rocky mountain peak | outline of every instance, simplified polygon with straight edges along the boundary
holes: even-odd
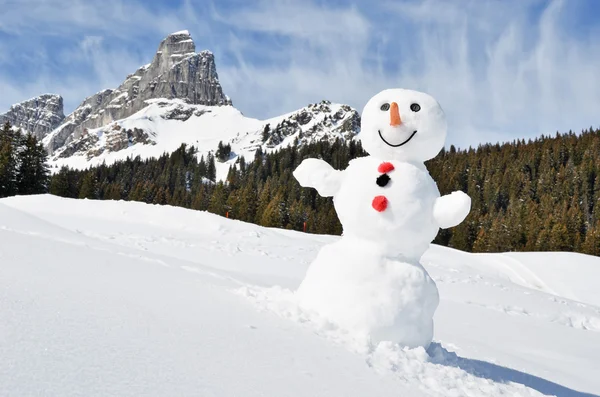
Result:
[[[184,57],[195,54],[196,49],[195,44],[188,31],[184,30],[185,31],[176,32],[169,35],[160,43],[156,54],[151,64],[151,66],[167,69],[171,68],[176,63],[181,61]]]
[[[160,99],[147,100],[148,107],[137,113],[99,128],[88,130],[55,152],[51,159],[53,166],[67,165],[81,167],[139,155],[144,158],[153,157],[176,150],[181,143],[197,147],[202,156],[219,148],[219,143],[231,146],[232,150],[227,161],[233,165],[241,156],[252,159],[258,149],[264,152],[272,151],[294,144],[300,146],[322,141],[334,142],[338,140],[346,142],[356,139],[360,129],[360,117],[357,111],[349,106],[324,100],[307,106],[287,114],[264,120],[245,117],[240,111],[232,107],[213,107],[190,104],[180,99]],[[176,134],[177,138],[173,139],[172,134]]]
[[[39,96],[14,105],[5,113],[0,115],[0,124],[4,124],[7,120],[13,126],[21,129],[25,132],[33,133],[40,140],[60,125],[65,118],[63,106],[63,99],[60,95],[52,94],[44,94]]]
[[[347,139],[353,139],[360,130],[360,116],[356,110],[345,104],[332,104],[329,100],[324,100],[319,103],[311,104],[282,118],[272,119],[268,126],[263,127],[263,144],[268,148],[277,147],[293,138],[300,145],[323,140],[333,141],[338,138]]]
[[[196,46],[188,31],[179,31],[171,34],[161,41],[151,63],[140,68],[126,77],[125,81],[117,88],[102,91],[88,98],[71,114],[66,118],[65,122],[50,134],[43,142],[51,153],[79,138],[86,130],[105,126],[116,120],[125,118],[148,106],[147,101],[151,99],[180,99],[190,104],[213,106],[231,105],[231,100],[223,92],[219,81],[213,54],[209,51],[196,52]]]

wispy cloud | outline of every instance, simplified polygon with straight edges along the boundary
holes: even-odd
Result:
[[[126,75],[150,60],[161,38],[169,32],[186,28],[191,31],[199,48],[214,50],[222,85],[237,107],[249,116],[263,118],[274,116],[323,99],[347,103],[360,110],[373,94],[387,87],[404,87],[430,92],[440,101],[449,118],[449,141],[462,147],[487,141],[506,140],[598,125],[597,111],[600,107],[600,46],[596,39],[600,24],[581,23],[581,2],[528,0],[480,1],[409,0],[353,3],[290,0],[250,2],[236,0],[213,2],[185,0],[174,6],[168,1],[149,4],[130,0],[108,0],[103,3],[73,0],[66,9],[63,2],[56,0],[19,0],[0,16],[0,35],[7,38],[0,43],[0,109],[26,97],[49,91],[62,93],[70,107],[102,88],[118,85]],[[31,65],[24,71],[14,69],[19,62]]]
[[[196,13],[189,13],[189,4],[186,0],[178,7],[151,9],[136,1],[112,0],[97,2],[74,0],[67,3],[59,0],[10,0],[0,16],[0,36],[2,40],[0,63],[0,84],[3,94],[0,98],[0,109],[5,109],[11,104],[45,92],[59,93],[64,96],[67,111],[71,110],[86,97],[104,88],[114,87],[124,80],[125,76],[151,60],[159,41],[168,33],[185,28],[190,23],[197,23]]]
[[[247,21],[236,24],[235,28],[247,32],[268,32],[282,36],[287,40],[283,46],[258,46],[253,39],[245,39],[243,34],[235,35],[236,62],[227,66],[224,84],[235,91],[234,100],[243,101],[247,92],[252,112],[260,112],[259,107],[278,113],[322,97],[348,103],[360,109],[373,93],[387,87],[407,87],[432,93],[442,104],[449,118],[449,141],[464,147],[486,141],[507,140],[599,125],[597,111],[600,105],[600,46],[591,38],[594,32],[576,28],[577,21],[572,2],[506,1],[500,2],[423,0],[384,2],[378,11],[348,7],[344,10],[313,5],[289,3],[243,10],[231,16],[230,21]],[[250,61],[257,50],[263,58],[286,61],[257,64]],[[294,15],[288,26],[283,15]]]
[[[181,25],[197,22],[196,15],[198,8],[193,7],[191,2],[186,0],[175,6],[168,3],[153,9],[149,7],[146,2],[134,0],[106,0],[102,1],[72,0],[65,2],[61,0],[8,0],[8,4],[2,8],[2,14],[0,22],[0,31],[17,36],[29,35],[32,31],[38,35],[49,35],[69,38],[82,32],[89,34],[102,34],[127,39],[143,37],[148,34],[158,32],[164,34],[180,29]]]
[[[356,103],[365,98],[365,92],[369,93],[369,76],[378,78],[377,74],[366,75],[370,41],[370,23],[358,10],[351,8],[325,8],[321,6],[288,2],[278,2],[277,4],[263,3],[258,7],[238,10],[219,20],[230,26],[232,32],[229,36],[229,48],[234,55],[235,61],[220,67],[223,83],[235,102],[247,105],[249,113],[272,116],[326,98],[342,102],[352,101]]]
[[[144,63],[148,62],[151,56],[145,56],[118,46],[114,47],[106,46],[101,37],[97,36],[87,36],[63,49],[49,54],[47,50],[36,54],[22,54],[17,62],[13,61],[17,68],[19,64],[27,64],[30,72],[17,78],[4,74],[0,75],[0,90],[3,94],[0,99],[0,109],[7,108],[13,103],[48,92],[61,94],[64,98],[67,111],[72,110],[86,97],[98,91],[103,88],[116,87],[123,81],[125,76],[135,70]]]

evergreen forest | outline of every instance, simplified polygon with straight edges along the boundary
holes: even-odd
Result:
[[[321,158],[337,169],[344,169],[351,159],[366,155],[359,142],[326,141],[300,146],[293,146],[269,153],[258,150],[252,159],[238,158],[230,168],[225,181],[216,181],[216,163],[229,157],[230,146],[221,144],[215,154],[198,158],[196,148],[183,145],[175,152],[153,159],[130,158],[110,165],[103,165],[84,170],[75,170],[63,167],[49,179],[45,152],[34,136],[13,132],[5,125],[0,134],[0,197],[18,194],[34,194],[47,192],[64,197],[109,200],[130,200],[202,210],[265,226],[328,234],[341,234],[342,228],[337,218],[331,198],[321,198],[314,189],[301,188],[291,174],[304,158]],[[600,130],[591,128],[579,134],[571,132],[529,140],[518,140],[501,144],[486,144],[464,150],[451,146],[426,164],[442,195],[461,189],[472,198],[472,210],[466,220],[457,227],[440,231],[434,242],[469,252],[536,251],[573,251],[600,256]]]
[[[50,179],[50,171],[47,163],[48,157],[46,152],[41,142],[32,134],[24,134],[19,130],[14,130],[7,121],[0,130],[0,198],[17,195],[25,195],[47,193]]]

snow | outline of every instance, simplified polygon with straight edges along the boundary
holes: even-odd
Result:
[[[141,158],[158,157],[164,153],[172,153],[184,143],[200,148],[198,159],[202,155],[206,156],[210,151],[216,151],[219,141],[226,142],[233,139],[241,129],[259,130],[261,125],[259,120],[244,117],[238,110],[230,106],[215,107],[199,105],[188,105],[180,100],[148,100],[149,106],[125,119],[114,122],[107,126],[96,129],[89,129],[90,133],[96,133],[100,130],[108,130],[116,124],[125,129],[139,128],[147,132],[158,145],[146,145],[138,144],[117,152],[104,152],[88,161],[87,155],[77,155],[67,158],[53,158],[50,164],[59,166],[55,170],[65,165],[75,168],[82,169],[105,162],[109,164],[130,157],[140,156]],[[167,113],[179,107],[191,108],[195,111],[206,112],[199,116],[192,115],[187,121],[162,118]],[[224,179],[233,160],[227,163],[217,163],[217,175],[220,179]],[[254,153],[236,146],[236,153],[252,158]],[[98,142],[96,146],[101,147],[104,142]]]
[[[464,220],[470,211],[471,205],[471,198],[462,191],[455,191],[436,200],[433,210],[434,212],[434,216],[441,228],[448,228],[456,226]]]
[[[78,169],[83,169],[104,163],[108,164],[131,157],[139,156],[143,159],[160,156],[164,153],[172,153],[183,143],[194,146],[199,149],[198,156],[206,157],[209,152],[216,152],[219,142],[230,143],[236,156],[223,163],[217,163],[217,180],[224,180],[231,166],[243,155],[247,160],[252,159],[258,147],[263,147],[263,152],[271,152],[292,145],[299,133],[289,136],[279,145],[269,148],[262,143],[262,130],[268,122],[273,129],[276,124],[298,111],[272,119],[262,120],[246,117],[238,110],[231,106],[216,106],[190,105],[179,99],[159,99],[146,100],[147,107],[128,117],[111,123],[106,126],[95,129],[89,129],[90,133],[98,134],[98,131],[107,131],[116,124],[125,129],[139,128],[145,131],[156,144],[152,145],[137,144],[116,152],[101,151],[104,141],[96,143],[90,150],[100,154],[88,160],[87,153],[78,153],[67,158],[59,158],[62,149],[57,149],[50,161],[52,171],[58,171],[63,165]],[[188,120],[166,119],[162,117],[177,108],[195,111]],[[43,143],[48,145],[52,137],[61,132],[63,125],[44,138]],[[335,133],[327,131],[314,134],[314,139],[318,140]],[[314,120],[301,127],[305,134],[314,124]],[[328,113],[316,113],[315,120],[322,120]],[[331,104],[332,112],[338,111],[341,105]]]
[[[343,238],[322,248],[317,257],[311,264],[305,277],[298,290],[298,301],[301,307],[313,311],[334,324],[374,342],[391,341],[410,348],[421,347],[429,347],[433,337],[433,316],[439,302],[437,287],[424,268],[419,265],[417,261],[401,260],[388,256],[384,246],[372,241],[349,236]]]
[[[54,99],[58,101],[63,98],[60,95],[51,93],[46,93],[33,97],[31,97],[18,103],[11,105],[10,110],[15,109],[21,107],[25,107],[25,104],[32,102],[36,102],[37,100],[44,99],[48,100],[50,99]]]
[[[339,190],[342,180],[342,172],[333,168],[326,162],[319,159],[310,158],[306,159],[294,170],[293,175],[302,187],[311,187],[316,189],[321,196],[326,197],[331,197]]]
[[[359,333],[340,327],[298,304],[295,292],[320,248],[341,238],[265,228],[202,212],[133,202],[72,200],[43,195],[0,199],[0,383],[4,395],[69,395],[344,396],[524,396],[545,394],[578,397],[600,395],[600,379],[597,375],[600,346],[598,286],[599,258],[569,253],[471,254],[432,245],[420,260],[439,288],[440,303],[435,315],[434,341],[427,351],[421,348],[406,351],[389,342],[373,343]]]
[[[188,30],[180,30],[182,31],[178,31],[170,34],[169,36],[181,35],[185,35],[189,36],[190,34]]]
[[[111,99],[111,103],[117,103],[121,101],[123,99],[127,98],[129,95],[127,91],[123,92],[117,96],[112,100]],[[141,78],[138,76],[133,76],[139,78]]]

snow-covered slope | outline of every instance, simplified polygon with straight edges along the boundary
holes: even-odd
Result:
[[[600,352],[600,308],[597,287],[600,276],[600,258],[574,254],[535,253],[527,254],[469,254],[433,245],[422,260],[439,287],[441,302],[435,317],[434,343],[427,353],[422,350],[404,351],[386,343],[376,346],[296,306],[293,291],[299,285],[308,265],[321,246],[337,238],[264,228],[202,212],[130,202],[71,200],[46,195],[0,199],[0,395],[122,396],[159,395],[238,396],[524,396],[546,394],[562,396],[600,396],[600,379],[597,375]]]
[[[235,163],[241,155],[251,160],[259,147],[266,151],[271,151],[292,144],[296,140],[301,144],[320,140],[353,139],[359,131],[360,119],[358,113],[347,105],[333,104],[327,101],[311,105],[288,114],[267,120],[259,120],[246,117],[232,106],[217,106],[191,105],[179,99],[155,99],[147,101],[148,106],[127,118],[113,122],[103,127],[89,130],[78,138],[57,150],[51,158],[51,165],[55,171],[63,165],[81,169],[104,162],[108,164],[131,157],[139,156],[143,158],[154,157],[173,152],[183,143],[194,146],[199,150],[198,157],[216,151],[219,142],[230,143],[232,147],[232,153],[228,161],[217,164],[217,179],[224,179],[231,164]]]

